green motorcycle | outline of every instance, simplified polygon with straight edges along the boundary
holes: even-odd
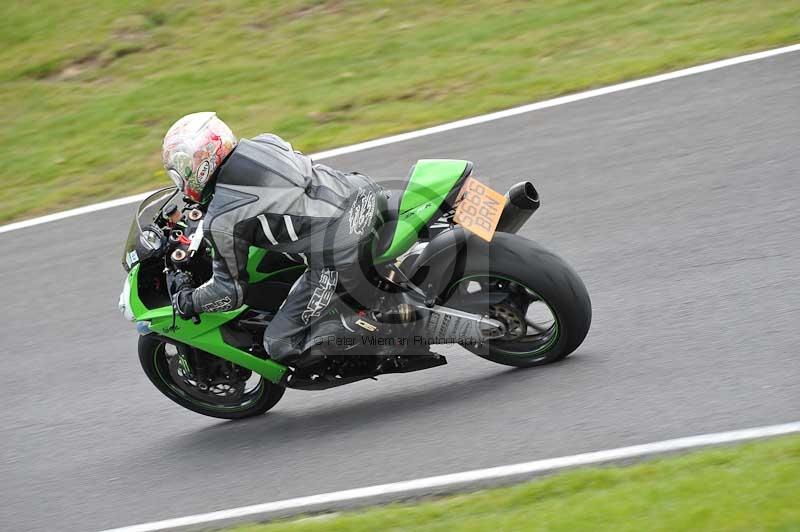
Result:
[[[382,294],[366,307],[343,293],[329,309],[322,329],[305,355],[289,367],[269,358],[262,344],[265,329],[305,267],[276,252],[250,247],[247,267],[249,287],[245,305],[232,311],[204,314],[192,321],[180,319],[171,306],[170,276],[180,270],[189,271],[199,283],[211,278],[212,251],[203,238],[203,207],[181,199],[175,187],[155,192],[141,203],[131,228],[122,261],[127,274],[119,304],[122,314],[137,325],[139,359],[148,378],[165,395],[183,407],[208,416],[233,419],[263,414],[280,400],[286,389],[325,389],[385,374],[415,371],[447,364],[445,358],[429,350],[432,345],[457,344],[479,356],[500,364],[522,367],[542,365],[564,359],[581,344],[591,325],[591,302],[581,278],[560,258],[536,243],[515,234],[539,206],[538,193],[530,182],[518,183],[502,196],[471,177],[472,162],[457,160],[419,160],[405,180],[392,186],[382,225],[370,243],[371,263],[364,278]]]

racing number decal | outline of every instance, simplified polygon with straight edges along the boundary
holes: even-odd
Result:
[[[503,195],[473,178],[469,178],[460,191],[456,201],[457,205],[454,221],[486,241],[491,241],[503,210],[506,201]]]

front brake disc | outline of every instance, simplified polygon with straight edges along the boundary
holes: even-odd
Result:
[[[208,403],[217,404],[238,404],[244,394],[246,381],[239,378],[238,372],[231,371],[230,376],[220,375],[200,381],[193,373],[185,355],[179,349],[178,353],[168,358],[169,371],[174,383],[184,392],[195,399]],[[217,365],[214,373],[221,374],[221,365]]]

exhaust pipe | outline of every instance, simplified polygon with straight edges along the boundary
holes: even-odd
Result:
[[[516,233],[522,226],[540,206],[539,195],[534,186],[530,181],[523,181],[512,186],[505,195],[506,199],[506,203],[495,231],[510,233]]]

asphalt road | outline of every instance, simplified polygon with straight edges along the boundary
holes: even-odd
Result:
[[[119,260],[134,206],[117,208],[0,235],[0,327],[2,331],[0,530],[94,530],[292,497],[723,430],[793,421],[800,419],[800,211],[800,52],[781,56],[344,156],[326,162],[379,176],[401,176],[418,157],[466,158],[476,162],[478,174],[502,191],[521,178],[533,178],[542,195],[542,207],[523,231],[565,257],[583,277],[593,299],[594,321],[586,342],[564,363],[532,370],[508,370],[453,348],[448,350],[450,365],[419,373],[392,376],[323,392],[290,391],[266,417],[235,423],[201,417],[167,401],[150,385],[138,366],[135,331],[116,311],[123,275]]]

